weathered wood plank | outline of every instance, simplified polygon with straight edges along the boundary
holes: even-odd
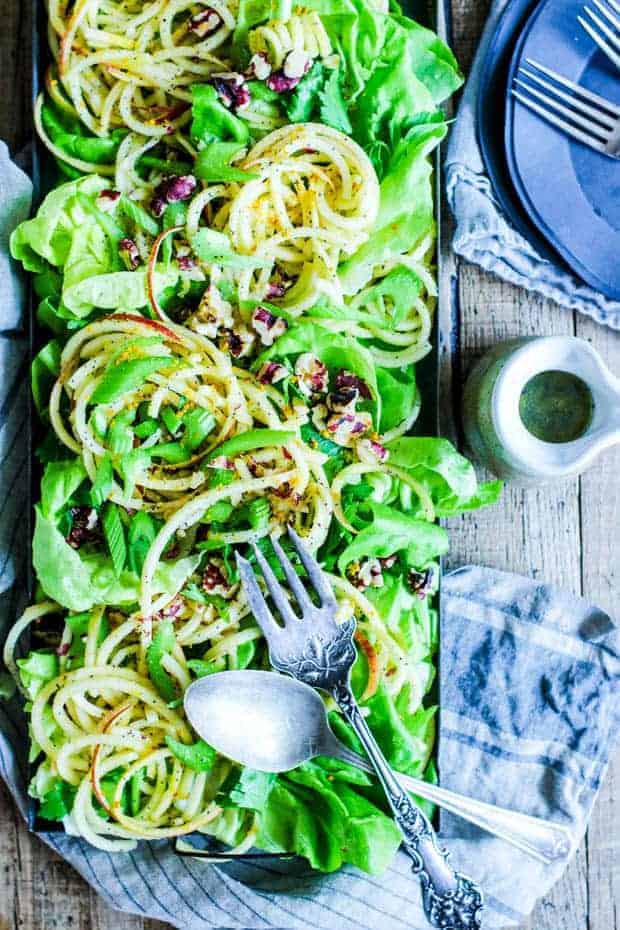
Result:
[[[1,65],[0,82],[2,97],[0,104],[0,138],[8,144],[12,152],[16,152],[29,143],[32,137],[32,125],[30,101],[31,95],[32,29],[31,3],[18,0],[7,0],[2,5],[2,28],[0,32],[0,61]]]
[[[618,557],[618,530],[620,519],[620,447],[606,452],[581,478],[582,586],[583,594],[613,614],[617,609],[620,580],[620,563]],[[620,900],[620,837],[618,831],[618,806],[620,802],[620,757],[617,753],[612,762],[592,816],[587,835],[589,921],[588,930],[618,930],[620,923],[618,904]],[[601,354],[604,360],[616,374],[620,372],[620,334],[609,331],[584,318],[578,318],[576,334],[590,342]]]

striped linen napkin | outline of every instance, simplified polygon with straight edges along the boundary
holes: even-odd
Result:
[[[442,593],[441,694],[439,764],[443,786],[568,825],[576,846],[582,837],[620,720],[617,697],[620,672],[617,638],[609,616],[585,602],[519,576],[469,566],[445,576]],[[257,930],[264,927],[288,930],[425,930],[419,882],[411,873],[409,858],[400,853],[384,877],[371,877],[351,868],[325,876],[315,874],[302,860],[287,861],[268,857],[220,864],[176,857],[168,842],[142,843],[134,852],[111,855],[63,833],[41,834],[41,838],[76,868],[110,906],[190,930]],[[28,213],[31,190],[29,179],[9,161],[5,145],[0,147],[0,398],[0,638],[24,606],[28,528],[24,515],[27,498],[27,436],[28,374],[24,292],[7,257],[8,232]],[[442,817],[442,832],[456,866],[481,882],[486,894],[485,929],[519,924],[560,875],[561,867],[545,867],[504,843],[453,817]],[[27,809],[24,718],[17,700],[0,704],[0,771],[24,816]]]

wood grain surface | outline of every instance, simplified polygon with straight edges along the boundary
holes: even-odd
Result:
[[[499,506],[452,520],[450,565],[478,563],[531,575],[587,597],[609,610],[617,608],[619,591],[618,528],[620,524],[620,451],[606,453],[581,479],[543,489],[507,489]],[[502,282],[465,263],[455,262],[445,247],[456,287],[458,312],[452,323],[458,333],[457,352],[442,351],[442,380],[446,434],[460,438],[458,410],[462,385],[472,363],[485,349],[500,340],[522,334],[573,334],[590,341],[616,373],[620,373],[620,336],[581,317]],[[27,832],[5,788],[0,784],[0,930],[161,930],[168,925],[115,912],[108,908],[70,867]],[[615,759],[599,798],[584,843],[561,881],[539,905],[523,930],[620,930],[617,908],[620,898],[620,759]],[[0,135],[16,153],[28,143],[31,133],[30,92],[30,36],[29,3],[22,0],[1,0],[2,24],[0,32]],[[465,71],[469,68],[488,9],[486,0],[453,0],[453,45]],[[444,243],[449,241],[449,222],[445,221]]]

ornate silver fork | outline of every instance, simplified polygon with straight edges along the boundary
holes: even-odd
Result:
[[[337,603],[330,585],[319,566],[290,527],[289,533],[319,603],[315,604],[277,540],[271,537],[273,548],[298,607],[297,613],[264,556],[257,547],[253,547],[267,589],[281,621],[277,622],[262,592],[251,564],[237,553],[236,560],[249,605],[268,643],[271,664],[275,669],[331,694],[357,734],[385,792],[396,822],[403,835],[403,846],[413,862],[413,871],[420,876],[424,909],[430,924],[443,930],[480,930],[483,899],[481,889],[469,878],[453,869],[429,820],[413,802],[389,765],[364,719],[350,687],[350,671],[357,655],[353,641],[356,620],[352,618],[340,623],[336,622]]]

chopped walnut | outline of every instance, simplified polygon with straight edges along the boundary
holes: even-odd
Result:
[[[381,561],[378,558],[364,560],[359,567],[356,578],[356,584],[358,588],[377,587],[382,587],[384,583]]]
[[[385,447],[375,440],[364,438],[357,443],[355,448],[359,459],[366,464],[384,463],[389,457],[389,452]]]
[[[215,89],[221,102],[228,108],[234,111],[247,107],[250,102],[250,93],[243,75],[236,72],[226,72],[212,75],[209,81]]]
[[[97,197],[95,203],[96,207],[103,212],[110,213],[115,210],[121,196],[120,192],[110,189],[104,189]]]
[[[151,204],[151,209],[155,216],[160,217],[162,216],[168,204],[183,201],[189,199],[193,194],[196,188],[197,184],[196,178],[192,175],[186,175],[184,176],[174,176],[166,178],[155,188]]]
[[[218,595],[226,599],[233,598],[236,589],[236,585],[230,585],[227,578],[223,560],[214,558],[208,562],[203,573],[202,582],[202,586],[206,593],[210,595]]]
[[[285,77],[291,79],[301,79],[309,69],[312,63],[310,57],[302,51],[294,49],[287,54],[283,64],[282,70]]]
[[[271,65],[267,56],[264,52],[260,52],[253,55],[249,63],[248,74],[260,81],[266,80],[270,75],[272,71]]]
[[[72,507],[70,513],[72,523],[70,531],[66,538],[66,540],[71,547],[78,550],[83,544],[97,540],[100,536],[99,529],[99,518],[96,509],[84,506]]]
[[[275,340],[285,332],[288,324],[284,319],[273,314],[266,307],[258,306],[254,311],[252,317],[252,326],[256,332],[262,344],[266,346],[271,346]]]
[[[205,336],[210,339],[216,339],[220,330],[232,329],[233,321],[232,305],[223,298],[218,288],[214,285],[210,285],[204,293],[197,310],[189,317],[187,322],[188,328]]]
[[[430,567],[421,572],[412,569],[407,576],[407,581],[412,592],[418,596],[418,598],[423,599],[429,594],[432,589],[434,578],[434,569]]]
[[[223,23],[222,18],[216,10],[208,6],[205,10],[194,16],[188,22],[188,31],[192,32],[202,39],[212,34],[218,30]]]
[[[300,354],[295,364],[295,373],[298,379],[298,385],[299,389],[305,396],[310,397],[314,394],[326,393],[328,385],[328,371],[326,365],[316,356],[309,352]]]
[[[336,444],[344,446],[353,446],[358,439],[372,428],[372,418],[369,413],[361,412],[354,413],[334,414],[327,419],[326,425],[326,429],[330,437]]]
[[[258,381],[264,384],[271,385],[281,381],[289,375],[288,369],[279,363],[267,361],[262,365],[257,374]]]
[[[219,344],[222,349],[229,352],[235,358],[241,358],[251,354],[255,340],[255,335],[242,325],[238,325],[233,329],[226,330],[221,336]]]

